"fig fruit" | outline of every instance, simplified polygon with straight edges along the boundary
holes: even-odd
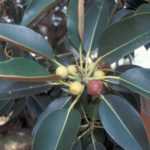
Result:
[[[58,66],[60,67],[57,67],[56,71],[56,75],[60,75],[64,80],[68,75],[68,69],[67,68],[63,66]]]
[[[94,79],[90,81],[89,82],[87,86],[87,90],[90,95],[96,96],[100,94],[101,92],[102,94],[103,89],[103,85],[101,81],[99,80]]]
[[[78,95],[82,92],[83,88],[82,84],[79,82],[76,81],[74,82],[70,85],[70,92],[74,95]]]

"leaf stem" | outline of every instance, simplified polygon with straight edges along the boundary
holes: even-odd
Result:
[[[76,139],[76,141],[81,138],[88,132],[91,130],[90,128],[87,130],[81,135]]]
[[[87,54],[86,60],[85,71],[85,75],[87,75],[87,73],[88,61],[90,53],[90,50]]]
[[[85,85],[84,87],[83,85],[83,91],[78,95],[69,108],[69,110],[71,110],[77,102],[82,94],[84,90]]]
[[[95,77],[85,78],[88,80],[92,80],[94,79],[101,80],[109,78],[118,79],[120,78],[117,76],[105,76],[101,77]]]
[[[72,84],[68,84],[64,82],[61,80],[59,80],[59,82],[66,86],[70,86]]]
[[[82,58],[82,44],[80,44],[80,51],[79,49],[80,57],[80,65],[81,69],[83,69]]]

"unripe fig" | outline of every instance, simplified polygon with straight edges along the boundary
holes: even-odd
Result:
[[[105,76],[105,73],[101,70],[97,70],[95,71],[93,76],[96,77],[101,77]]]
[[[82,84],[76,81],[74,82],[70,85],[70,92],[74,95],[78,95],[82,92],[83,88]]]
[[[77,73],[77,69],[74,65],[69,65],[67,68],[69,73],[70,70],[70,72]]]
[[[95,63],[90,63],[88,66],[88,70],[90,71],[94,66]],[[94,69],[97,70],[97,67]]]
[[[64,80],[68,75],[68,69],[67,68],[63,66],[58,66],[60,67],[57,67],[56,71],[56,75],[60,75]]]
[[[100,94],[101,92],[102,94],[103,89],[103,85],[101,81],[99,80],[94,79],[90,81],[89,82],[87,86],[87,90],[90,95],[96,96]]]

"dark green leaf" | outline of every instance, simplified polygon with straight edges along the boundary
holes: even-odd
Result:
[[[50,104],[51,100],[49,96],[45,94],[41,94],[43,95],[36,95],[28,97],[26,101],[27,103],[28,109],[38,118],[42,112],[46,109],[46,107]]]
[[[79,138],[73,145],[72,149],[70,150],[82,150],[81,147],[81,140]]]
[[[33,143],[32,150],[48,150],[49,148],[52,150],[67,150],[71,149],[73,143],[77,134],[79,127],[81,119],[80,115],[77,110],[72,109],[70,110],[59,110],[55,111],[47,116],[42,122],[39,127],[34,139]],[[43,137],[45,138],[40,138]]]
[[[85,88],[83,93],[78,101],[74,107],[76,109],[80,112],[82,118],[83,117],[84,117],[83,109],[85,113],[86,114],[88,106],[91,102],[92,100],[92,96],[87,93],[87,89]],[[74,101],[75,96],[73,96],[72,98]]]
[[[16,114],[17,116],[19,112],[20,114],[20,112],[24,107],[26,103],[26,99],[24,98],[23,98],[19,99],[19,100],[14,106],[12,111],[14,112],[11,114],[11,118],[16,117]]]
[[[92,5],[96,3],[96,1],[90,1],[85,3],[85,9],[84,7],[85,13],[92,7]]]
[[[63,86],[57,86],[55,87],[51,90],[49,95],[52,100],[59,98],[62,94],[63,90],[60,88]]]
[[[99,37],[104,30],[108,25],[108,18],[107,1],[105,0],[101,0],[94,4],[88,11],[85,16],[85,20],[84,35],[83,42],[84,48],[86,52],[96,50],[98,47],[98,41]]]
[[[115,4],[115,0],[107,0],[108,4],[108,7],[109,17],[111,13],[116,3]]]
[[[65,109],[69,108],[69,107],[71,104],[71,97],[63,97],[65,98],[60,98],[56,100],[49,104],[49,105],[39,117],[33,129],[32,134],[32,138],[34,138],[38,128],[39,128],[39,127],[41,123],[44,119],[45,118],[51,113],[56,110],[61,109]]]
[[[0,20],[2,18],[3,14],[3,10],[0,10]]]
[[[25,6],[30,4],[32,0],[27,0],[24,5]]]
[[[0,77],[12,80],[22,81],[31,82],[37,82],[50,81],[54,80],[52,81],[60,80],[61,78],[61,77],[56,75],[52,75],[43,67],[34,61],[24,58],[13,58],[15,59],[11,59],[7,61],[5,61],[0,63]]]
[[[7,60],[6,59],[6,57],[2,46],[0,44],[0,62]]]
[[[150,11],[150,4],[143,4],[139,7],[138,8],[135,13],[135,15],[142,13],[149,13]]]
[[[18,24],[19,24],[18,16],[16,8],[14,2],[10,1],[8,1],[7,4],[11,11],[12,15],[12,17],[15,23]]]
[[[43,92],[47,90],[51,87],[51,82],[23,82],[13,81],[1,78],[0,79],[0,100],[3,100],[17,98],[22,98],[28,96],[35,95]]]
[[[97,98],[93,101],[92,102],[88,107],[87,112],[87,113],[89,117],[93,120],[98,120],[99,118],[99,106],[100,100],[101,99]]]
[[[53,51],[51,47],[47,41],[39,34],[28,28],[22,26],[9,24],[5,24],[1,23],[0,26],[0,39],[12,44],[22,49],[36,54],[47,59],[52,60],[54,59],[54,56]]]
[[[132,108],[136,108],[134,109],[137,110],[139,113],[141,110],[141,105],[140,98],[139,94],[135,93],[129,93],[121,92],[117,92],[113,91],[113,94],[117,95],[121,97],[127,101],[127,103],[128,101],[130,105],[134,107]]]
[[[21,52],[23,51],[21,49],[13,45],[9,44],[8,43],[7,48],[8,48],[7,53],[10,49],[11,50],[10,55],[11,56],[14,58],[15,57],[22,57]]]
[[[19,24],[21,22],[24,14],[24,11],[22,7],[17,6],[17,11]]]
[[[84,150],[86,150],[87,147],[90,143],[90,141],[84,138],[81,138],[82,148]]]
[[[69,58],[65,57],[55,57],[56,61],[67,67],[68,66],[72,64],[71,60]]]
[[[14,100],[10,99],[11,100],[6,100],[0,101],[0,118],[2,116],[10,110],[14,104]]]
[[[128,88],[121,85],[120,84],[119,80],[117,79],[109,78],[111,79],[107,79],[107,82],[111,87],[112,88],[118,91],[128,93],[133,93],[133,91]]]
[[[70,0],[68,11],[67,22],[67,29],[71,40],[74,45],[77,49],[81,49],[82,45],[81,44],[81,40],[79,35],[78,26],[78,1],[80,0]]]
[[[121,146],[125,149],[129,149],[144,150],[142,149],[148,150],[149,148],[149,144],[147,134],[143,123],[142,120],[139,115],[129,103],[125,101],[121,98],[117,96],[113,95],[108,95],[103,97],[100,103],[99,112],[100,117],[103,125],[106,130],[111,137]]]
[[[133,91],[128,88],[125,87],[121,85],[120,84],[119,80],[115,79],[109,79],[107,80],[110,86],[114,89],[121,92],[129,93],[133,93]],[[115,71],[113,75],[118,76],[126,71],[130,69],[137,68],[142,68],[140,66],[134,65],[122,65],[118,67],[115,69]]]
[[[69,38],[65,37],[63,38],[66,49],[72,53],[76,58],[78,60],[80,57],[79,52],[74,46],[70,40]]]
[[[106,139],[106,134],[104,129],[102,128],[95,128],[93,132],[94,138],[95,136],[95,141],[102,143],[105,143]]]
[[[132,9],[122,9],[118,11],[117,11],[113,18],[111,20],[109,24],[110,25],[118,21],[124,17],[124,16],[133,12],[135,11]]]
[[[106,150],[106,149],[102,144],[98,142],[93,142],[95,143],[92,143],[88,146],[86,150]]]
[[[49,10],[58,4],[61,0],[47,0],[43,1],[39,0],[32,0],[32,1],[28,7],[24,15],[21,25],[26,26],[34,21],[37,17],[41,16],[41,15]]]
[[[150,96],[150,79],[149,81],[150,74],[150,70],[149,70],[142,68],[134,68],[136,69],[132,69],[127,71],[119,76],[119,78],[120,84],[126,87],[127,87],[135,92],[143,95],[147,97],[148,99]]]
[[[133,16],[113,24],[106,29],[101,35],[99,39],[99,54],[102,58],[102,62],[106,65],[110,64],[116,61],[130,53],[136,49],[141,46],[149,43],[150,41],[150,28],[149,24],[146,23],[150,21],[150,14],[148,13],[146,14],[142,14]],[[121,37],[120,35],[121,32]],[[115,39],[114,37],[115,34]]]
[[[78,61],[80,57],[79,53],[79,50],[75,47],[69,38],[65,37],[63,38],[66,49],[72,53],[76,58]],[[83,49],[82,54],[84,56],[86,56],[86,53]]]

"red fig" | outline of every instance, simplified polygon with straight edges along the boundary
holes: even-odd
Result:
[[[94,79],[90,81],[89,82],[87,86],[87,90],[90,95],[96,96],[100,94],[101,92],[102,94],[103,89],[103,85],[101,81],[99,80]]]

